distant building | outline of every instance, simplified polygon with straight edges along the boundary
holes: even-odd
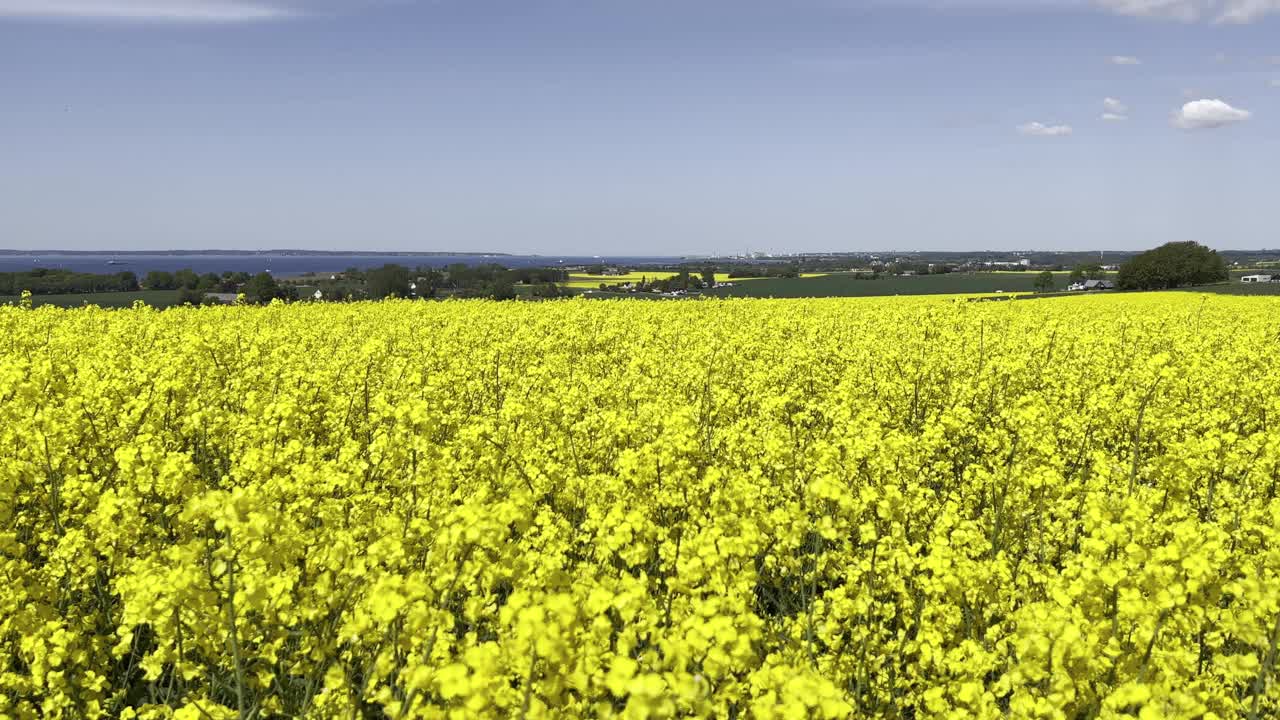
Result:
[[[1110,280],[1103,280],[1095,279],[1070,284],[1067,288],[1068,291],[1076,292],[1081,291],[1098,291],[1115,289],[1115,283]]]
[[[313,298],[318,301],[323,300],[323,295],[322,290],[318,289],[313,293]]]
[[[1254,275],[1246,275],[1241,278],[1241,282],[1246,283],[1268,283],[1275,282],[1275,276],[1272,275],[1256,274]]]
[[[222,304],[235,304],[237,297],[237,293],[207,293],[208,296],[215,299]]]

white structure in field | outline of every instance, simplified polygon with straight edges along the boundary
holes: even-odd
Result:
[[[1115,284],[1112,280],[1097,279],[1078,282],[1072,284],[1067,287],[1067,291],[1084,291],[1107,290],[1115,289]]]
[[[1246,283],[1265,283],[1276,282],[1275,276],[1272,275],[1256,274],[1254,275],[1249,275],[1241,277],[1241,282]]]

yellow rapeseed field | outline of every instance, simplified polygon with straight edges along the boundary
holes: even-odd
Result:
[[[0,308],[0,717],[15,718],[779,718],[1272,718],[1280,715],[1276,666],[1280,624],[1280,299],[1167,294],[977,303],[953,299],[508,303],[460,301],[116,311]]]

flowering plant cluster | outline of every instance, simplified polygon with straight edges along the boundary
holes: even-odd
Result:
[[[0,718],[597,718],[1267,718],[1280,714],[1276,666],[1280,632],[1280,301],[1171,293],[992,303],[915,299],[501,304],[487,301],[120,310],[0,307]]]

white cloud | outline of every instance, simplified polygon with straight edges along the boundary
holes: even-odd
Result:
[[[1172,20],[1189,23],[1207,21],[1222,24],[1244,24],[1256,21],[1269,14],[1280,12],[1280,0],[1093,0],[1098,7],[1117,14],[1128,16]]]
[[[1017,129],[1019,133],[1025,136],[1050,137],[1070,136],[1073,132],[1071,127],[1067,125],[1048,125],[1038,122],[1032,122],[1019,126]]]
[[[1035,12],[1048,11],[1071,12],[1091,9],[1116,15],[1191,23],[1210,22],[1217,24],[1245,24],[1255,22],[1271,14],[1280,13],[1280,0],[821,0],[826,3],[846,7],[853,5],[869,5],[881,7],[901,7],[924,8],[947,12],[980,11],[1008,11]]]
[[[1117,99],[1109,97],[1103,100],[1103,107],[1104,111],[1101,117],[1104,121],[1124,121],[1128,119],[1128,107],[1124,103]]]
[[[1174,127],[1186,130],[1206,129],[1217,128],[1247,120],[1253,115],[1248,111],[1236,108],[1221,100],[1202,99],[1190,102],[1174,113],[1171,121]]]
[[[227,23],[260,21],[284,18],[298,14],[296,9],[285,5],[255,0],[0,0],[0,17],[63,20],[102,20],[144,22],[201,23]]]
[[[1236,0],[1224,3],[1223,13],[1217,17],[1215,22],[1235,24],[1245,24],[1253,22],[1268,14],[1280,12],[1280,0]]]
[[[1127,66],[1132,66],[1141,65],[1142,61],[1138,57],[1130,56],[1117,55],[1109,57],[1107,61],[1114,65]]]

